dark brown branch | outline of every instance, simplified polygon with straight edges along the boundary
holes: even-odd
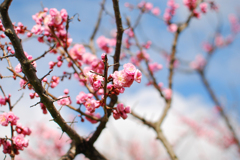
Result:
[[[207,80],[205,76],[203,71],[198,71],[202,81],[208,92],[211,98],[212,99],[216,106],[220,107],[220,111],[219,111],[221,116],[222,116],[227,126],[232,134],[233,137],[236,142],[237,145],[240,151],[240,143],[238,137],[237,139],[237,135],[230,122],[227,116],[224,111],[224,110],[214,93],[214,92],[210,86],[210,85]]]
[[[114,59],[114,65],[113,72],[118,70],[119,66],[119,62],[121,50],[122,39],[123,31],[121,16],[119,6],[118,0],[111,0],[113,1],[113,5],[115,16],[117,27],[117,42],[115,50]],[[101,133],[104,128],[105,128],[107,121],[105,120],[103,120],[99,125],[93,135],[90,139],[89,142],[93,144],[97,139]],[[110,104],[108,105],[111,109],[117,102],[118,97],[115,95],[113,95],[109,98],[111,98]],[[111,110],[107,110],[107,116],[108,118],[111,114]]]
[[[178,160],[178,159],[175,153],[174,152],[172,147],[164,135],[161,129],[157,123],[153,123],[141,117],[134,112],[132,110],[131,115],[143,122],[143,124],[144,124],[148,126],[154,130],[157,134],[157,139],[159,139],[163,144],[172,160]]]
[[[12,105],[12,109],[15,105],[16,107],[16,105],[23,97],[24,93],[22,93],[22,94],[18,100]]]
[[[46,95],[46,92],[36,74],[36,70],[35,69],[25,55],[20,40],[16,34],[11,21],[8,14],[8,9],[12,1],[13,0],[6,0],[1,4],[0,9],[0,11],[3,25],[5,28],[5,33],[11,41],[15,50],[15,55],[22,67],[22,70],[29,82],[33,87],[35,91],[39,96],[41,100],[41,101],[47,108],[54,120],[61,128],[63,132],[67,133],[67,134],[77,145],[77,153],[81,153],[85,154],[88,158],[93,159],[105,159],[93,146],[93,145],[89,143],[83,138],[79,136],[77,132],[68,125],[67,124],[55,107],[51,98]]]
[[[14,57],[15,55],[16,54],[12,54],[8,55],[5,56],[1,57],[0,56],[0,60],[5,59],[3,58]]]
[[[172,90],[172,85],[174,70],[174,66],[176,50],[178,39],[179,36],[182,31],[187,28],[190,22],[190,21],[194,16],[193,10],[190,15],[188,17],[185,23],[179,25],[177,31],[175,33],[173,42],[171,52],[170,58],[169,71],[168,84],[168,88]],[[169,109],[170,109],[172,100],[172,97],[166,101],[166,105],[165,107],[162,115],[158,121],[158,123],[157,125],[161,126],[161,125],[167,114]],[[198,2],[200,3],[202,0]]]
[[[121,50],[122,39],[123,31],[124,31],[122,26],[122,22],[119,6],[118,1],[120,0],[111,0],[113,1],[113,5],[115,16],[115,18],[117,26],[117,40],[115,52],[114,57],[114,64],[117,64],[115,65],[114,66],[113,72],[118,70],[119,66],[119,61]]]
[[[55,48],[56,45],[53,45],[50,49],[46,51],[40,56],[30,61],[30,63],[31,63],[41,58],[42,58],[49,52],[54,48]]]

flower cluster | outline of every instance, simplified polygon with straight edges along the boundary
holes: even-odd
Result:
[[[180,5],[176,4],[174,0],[168,0],[167,6],[168,6],[166,9],[164,14],[163,17],[165,21],[168,26],[168,30],[171,32],[175,32],[177,29],[178,28],[176,24],[171,23],[171,20],[174,15],[175,15],[176,11],[176,10],[179,6]]]
[[[121,117],[124,119],[128,118],[127,117],[127,113],[131,113],[131,108],[129,106],[123,107],[125,106],[121,103],[119,103],[116,108],[117,109],[113,110],[113,116],[115,120],[116,118],[116,120],[120,118]]]
[[[96,112],[95,111],[95,109],[100,107],[100,101],[93,99],[93,95],[89,93],[90,94],[83,93],[85,92],[80,92],[78,96],[77,94],[76,101],[77,99],[77,104],[83,104],[90,113]]]
[[[194,61],[191,62],[190,65],[191,68],[197,70],[202,70],[204,67],[206,63],[206,61],[202,55],[197,55]]]
[[[15,68],[15,72],[18,73],[22,72],[21,64],[19,63]],[[24,53],[27,58],[27,59],[31,61],[33,59],[32,56],[27,54],[27,52],[24,52]],[[32,64],[35,69],[37,66],[36,61],[33,61]]]
[[[140,71],[132,64],[130,63],[128,63],[123,65],[124,69],[120,71],[116,71],[112,74],[110,75],[113,80],[113,85],[108,85],[108,88],[110,88],[109,86],[116,88],[121,90],[122,89],[125,87],[130,87],[132,84],[134,80],[139,83],[141,82],[142,75]]]
[[[100,119],[101,117],[102,116],[98,113],[94,114],[96,113],[92,113],[87,110],[86,109],[85,114],[92,116],[92,117]],[[92,119],[88,117],[85,118],[91,123],[94,124],[98,122],[98,121]]]
[[[8,99],[9,98],[5,97],[4,98],[0,96],[0,105],[3,106],[1,105],[6,105],[6,103]]]
[[[111,47],[115,46],[116,44],[116,40],[115,38],[111,39],[109,39],[103,36],[101,36],[97,39],[96,43],[97,42],[98,47],[104,51],[106,52],[104,53],[111,53],[113,49]]]
[[[16,122],[20,119],[18,117],[11,112],[6,113],[6,112],[0,115],[0,124],[3,126],[8,126],[9,122],[11,125],[11,126],[15,128],[14,130],[19,134],[17,135],[12,137],[13,146],[14,154],[19,154],[19,150],[22,150],[28,146],[28,140],[24,139],[26,135],[30,135],[31,134],[31,130],[27,127],[24,127],[19,123]],[[3,153],[6,154],[11,154],[12,146],[10,140],[11,139],[5,138],[0,138],[0,146],[3,145]]]
[[[40,42],[44,42],[44,37],[46,37],[47,41],[50,42],[55,42],[57,43],[57,47],[61,46],[61,44],[62,42],[64,46],[66,43],[68,47],[72,41],[72,39],[70,38],[68,38],[67,32],[65,28],[64,23],[67,22],[67,17],[68,15],[65,9],[63,9],[59,12],[56,8],[53,8],[49,9],[49,14],[47,14],[48,10],[48,8],[44,8],[44,10],[39,12],[32,16],[33,19],[36,23],[31,30],[31,34],[30,32],[28,35],[30,38],[33,34],[40,35],[40,37],[38,37],[38,41]],[[59,43],[60,42],[56,39],[55,34],[61,42]],[[52,52],[55,53],[54,49]]]
[[[193,16],[197,18],[200,18],[200,13],[196,10],[197,4],[197,0],[183,0],[184,5],[191,11],[193,12]],[[199,6],[200,6],[200,9],[202,13],[206,13],[207,11],[208,4],[206,2],[202,2]]]
[[[240,32],[240,24],[238,19],[235,15],[231,14],[230,13],[229,18],[228,16],[231,25],[231,29],[233,33],[237,33]]]
[[[137,56],[132,56],[131,58],[131,62],[137,66],[139,66],[142,60],[149,60],[150,58],[148,57],[150,57],[148,53],[144,50],[140,51],[138,51],[136,55]]]
[[[58,105],[63,106],[68,105],[72,103],[70,97],[67,97],[67,95],[62,96],[58,97],[59,100],[57,101]],[[65,97],[67,98],[64,98]]]

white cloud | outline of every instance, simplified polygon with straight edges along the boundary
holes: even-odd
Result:
[[[173,99],[173,104],[162,126],[163,131],[167,138],[174,147],[174,149],[179,159],[191,160],[209,159],[237,159],[237,149],[233,144],[229,148],[223,149],[213,140],[209,140],[207,136],[208,132],[215,134],[221,138],[223,133],[219,133],[219,128],[223,128],[224,134],[226,130],[225,124],[217,114],[213,112],[209,105],[207,104],[197,95],[189,98],[185,98],[175,92]],[[157,134],[151,129],[132,117],[130,117],[126,120],[115,120],[110,117],[110,121],[95,145],[100,152],[107,155],[113,159],[122,159],[126,160],[130,159],[130,151],[132,144],[135,144],[138,149],[143,150],[142,159],[149,159],[154,148],[151,147]],[[148,120],[155,120],[160,116],[163,109],[163,102],[154,89],[144,89],[133,95],[126,95],[121,100],[127,105],[132,105],[138,101],[134,111]],[[203,132],[197,132],[181,121],[179,117],[185,117],[200,126],[198,130]],[[157,151],[161,154],[154,159],[169,159],[167,153],[159,141],[158,144]],[[206,121],[212,118],[216,119],[212,123],[216,123],[215,126]],[[225,139],[219,139],[220,142]],[[122,158],[115,158],[120,156]]]

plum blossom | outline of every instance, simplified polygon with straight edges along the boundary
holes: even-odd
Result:
[[[15,72],[18,73],[22,72],[21,64],[19,63],[15,68]]]
[[[157,7],[156,7],[152,9],[152,14],[156,16],[159,16],[161,12],[159,8]]]
[[[81,44],[77,44],[71,49],[70,49],[69,53],[74,60],[82,60],[82,56],[85,52],[85,49],[83,45]]]
[[[202,13],[206,13],[207,12],[207,8],[208,4],[205,2],[204,2],[199,5]]]
[[[0,124],[3,126],[8,126],[8,116],[7,118],[8,114],[6,112],[0,115]]]
[[[40,106],[43,112],[43,114],[47,114],[47,110],[46,106],[42,103],[40,103]]]
[[[168,25],[168,30],[173,33],[177,31],[178,27],[177,25],[172,23],[173,24]]]
[[[58,97],[59,100],[57,101],[58,105],[63,106],[71,104],[71,100],[70,97],[69,97],[66,95]],[[64,98],[65,97],[67,98]],[[61,98],[61,99],[60,100],[60,98]]]
[[[82,104],[86,102],[88,98],[89,99],[93,97],[94,96],[90,93],[87,94],[82,91],[78,94],[80,95],[77,95],[76,100],[77,100],[76,103],[78,104]]]
[[[127,114],[132,112],[131,111],[131,110],[129,106],[123,107],[125,106],[121,103],[119,103],[116,108],[116,110],[113,110],[113,116],[115,120],[116,118],[116,120],[120,118],[121,116],[124,120],[125,119],[127,118]]]
[[[97,44],[99,48],[100,48],[107,53],[108,53],[112,52],[112,48],[109,47],[113,45],[111,42],[111,40],[103,36],[100,36],[97,40]]]
[[[23,147],[27,147],[28,145],[28,140],[26,140],[24,139],[24,135],[23,134],[19,134],[19,135],[13,137],[12,139],[14,143],[15,144],[17,149],[19,150],[23,150]]]
[[[139,84],[141,80],[141,78],[142,76],[140,71],[136,69],[134,65],[130,63],[124,64],[124,69],[120,71],[116,71],[112,74],[110,75],[113,79],[113,83],[115,88],[130,87],[132,84],[134,80],[138,82]]]
[[[93,88],[95,91],[99,90],[102,86],[102,82],[104,81],[104,77],[100,76],[101,75],[96,75],[96,74],[89,71],[87,74],[88,80],[93,87]]]
[[[6,105],[6,101],[7,103],[6,99],[8,98],[4,98],[0,96],[0,105],[3,106],[1,105]]]
[[[15,129],[18,134],[23,134],[24,136],[29,135],[31,134],[31,130],[27,127],[23,127],[19,122],[16,126],[16,129]]]
[[[124,69],[124,72],[128,74],[129,75],[134,75],[136,70],[136,68],[133,64],[129,63],[123,65]]]
[[[12,126],[17,124],[17,122],[19,119],[16,115],[15,116],[13,112],[8,112],[7,117],[8,122],[10,122]]]
[[[213,46],[209,43],[208,42],[204,42],[202,46],[202,47],[204,51],[209,53],[210,52],[213,50]]]
[[[100,101],[93,99],[88,99],[84,104],[84,105],[89,112],[92,113],[94,112],[96,108],[100,107]]]
[[[171,99],[172,95],[172,90],[168,88],[167,88],[163,89],[163,91],[164,95],[167,100]]]
[[[151,72],[155,72],[162,69],[164,67],[160,64],[158,64],[155,62],[156,63],[149,64],[149,68]]]
[[[134,75],[134,80],[138,83],[142,82],[141,81],[142,75],[142,73],[137,69]]]
[[[192,69],[201,70],[203,69],[206,63],[206,61],[203,57],[202,55],[197,55],[195,59],[195,60],[190,63],[190,66]]]
[[[98,112],[97,114],[93,113],[92,113],[87,110],[85,113],[86,114],[92,116],[92,117],[100,119],[101,117],[101,116]],[[92,119],[86,116],[85,118],[90,122],[93,124],[97,123],[98,121]]]

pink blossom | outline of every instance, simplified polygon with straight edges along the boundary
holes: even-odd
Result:
[[[210,43],[206,42],[204,42],[203,45],[203,50],[206,52],[211,52],[213,49],[212,45]]]
[[[65,89],[64,92],[64,94],[67,94],[65,95],[69,94],[69,90],[67,89]]]
[[[71,49],[70,49],[69,53],[74,60],[82,60],[82,56],[85,52],[85,49],[83,45],[81,44],[77,44]]]
[[[134,38],[134,33],[132,29],[132,28],[125,30],[125,32],[128,36],[132,38],[133,36]]]
[[[121,71],[116,71],[112,74],[111,75],[113,78],[113,82],[115,87],[117,88],[126,87],[130,87],[132,85],[134,78],[133,80],[133,76],[131,76],[127,75],[123,70]]]
[[[24,136],[29,135],[31,134],[31,130],[27,127],[22,127],[22,126],[19,122],[16,126],[16,129],[14,130],[16,130],[18,134],[23,134]]]
[[[100,36],[97,40],[97,44],[99,47],[100,48],[107,53],[108,53],[112,52],[112,48],[108,47],[111,46],[109,44],[110,40],[107,38],[103,36]]]
[[[8,126],[8,116],[7,118],[8,114],[6,113],[4,113],[0,115],[0,124],[3,126]]]
[[[119,114],[115,109],[113,112],[113,116],[115,120],[119,119],[121,116],[120,112]]]
[[[17,120],[20,119],[16,116],[15,116],[13,112],[9,112],[7,115],[7,119],[9,123],[10,122],[12,126],[17,124]]]
[[[42,34],[43,30],[42,26],[38,24],[36,26],[35,24],[31,30],[32,33],[37,34],[37,35]]]
[[[153,7],[152,3],[148,2],[144,4],[146,5],[144,6],[147,11],[150,11]]]
[[[47,78],[45,76],[42,81],[45,82],[47,82]]]
[[[95,91],[96,91],[102,87],[102,81],[104,81],[104,78],[103,77],[90,72],[90,70],[87,74],[88,80],[92,86]]]
[[[88,98],[89,99],[93,97],[93,95],[89,93],[90,94],[87,94],[82,91],[79,93],[79,96],[78,94],[76,98],[77,102],[75,103],[80,104],[82,104],[86,102]]]
[[[47,114],[47,110],[45,105],[42,103],[40,103],[40,106],[43,112],[43,114]]]
[[[161,90],[163,86],[163,84],[164,83],[160,82],[159,81],[158,86]]]
[[[19,63],[15,68],[15,72],[18,73],[22,72],[21,64]]]
[[[167,100],[170,100],[172,96],[172,90],[168,88],[167,88],[163,90],[164,95]]]
[[[63,8],[60,12],[60,14],[64,22],[68,21],[67,20],[67,17],[68,15],[66,10],[64,9]]]
[[[173,33],[177,31],[178,27],[176,24],[171,24],[169,25],[168,26],[168,30]]]
[[[104,52],[101,56],[101,58],[104,62],[105,60],[106,52],[105,54]]]
[[[207,8],[208,4],[205,2],[204,2],[199,5],[202,12],[202,13],[206,13],[207,12]]]
[[[124,110],[125,113],[131,113],[131,108],[128,106],[126,106]]]
[[[160,10],[158,7],[156,7],[152,9],[152,14],[156,16],[159,16],[161,11]]]
[[[151,44],[153,43],[151,41],[147,41],[147,43],[143,45],[144,48],[149,49]]]
[[[21,88],[23,88],[23,86],[27,83],[24,79],[20,79],[20,82],[19,83]]]
[[[24,135],[23,134],[19,134],[19,135],[13,137],[12,139],[17,148],[17,149],[22,150],[23,150],[23,147],[27,147],[28,145],[28,140],[26,140],[24,139]]]
[[[4,98],[0,96],[0,103],[1,107],[2,105],[6,105],[6,98]]]
[[[193,16],[199,19],[200,19],[201,15],[198,11],[194,10],[193,11]]]
[[[87,110],[85,113],[88,115],[89,115],[95,118],[100,119],[101,117],[101,116],[98,112],[97,114],[93,113],[92,113]],[[97,123],[98,121],[92,119],[87,117],[85,117],[87,120],[93,124]]]
[[[221,35],[217,35],[215,38],[215,42],[216,46],[221,47],[224,45],[224,40],[222,36]]]
[[[206,63],[206,61],[203,57],[202,55],[197,55],[194,61],[190,63],[190,66],[192,69],[201,70],[203,69]]]
[[[195,10],[195,8],[197,4],[196,5],[197,1],[198,0],[183,0],[184,3],[189,9],[191,12],[194,8]]]
[[[120,112],[124,112],[124,105],[121,103],[120,102],[117,106],[117,111]]]
[[[124,106],[122,103],[119,103],[116,108],[117,109],[113,111],[113,116],[115,120],[116,118],[116,120],[120,118],[121,117],[124,119],[128,118],[127,117],[127,113],[131,113],[131,110],[129,106],[125,107]]]
[[[58,61],[57,63],[57,67],[61,67],[62,63],[62,61]]]
[[[134,75],[136,70],[136,68],[133,64],[129,63],[123,65],[124,69],[124,72],[128,74],[129,75]]]
[[[139,70],[136,70],[134,77],[134,80],[138,83],[140,83],[141,82],[142,74]]]
[[[55,65],[56,64],[52,61],[50,61],[49,64],[49,68],[52,69],[53,69],[53,68]]]
[[[32,99],[36,96],[35,95],[34,93],[29,93],[30,99]]]
[[[94,99],[87,99],[87,100],[84,104],[87,110],[91,113],[93,113],[97,107],[98,108],[100,106],[100,102]]]
[[[60,80],[59,81],[60,78],[56,76],[53,76],[52,78],[50,87],[53,88],[54,88],[58,85]]]
[[[155,61],[155,63],[149,64],[149,68],[151,72],[155,72],[162,69],[163,68],[161,64],[157,64]]]
[[[61,24],[62,20],[62,18],[59,12],[59,10],[58,12],[56,8],[51,8],[49,11],[50,16],[51,14],[51,19],[53,23],[57,25]]]
[[[57,101],[58,105],[64,106],[67,105],[71,104],[71,100],[69,96],[68,98],[65,94],[64,96],[61,96],[57,98],[61,100],[59,100]],[[67,98],[62,98],[65,97]],[[60,99],[60,98],[61,98],[62,99]]]

